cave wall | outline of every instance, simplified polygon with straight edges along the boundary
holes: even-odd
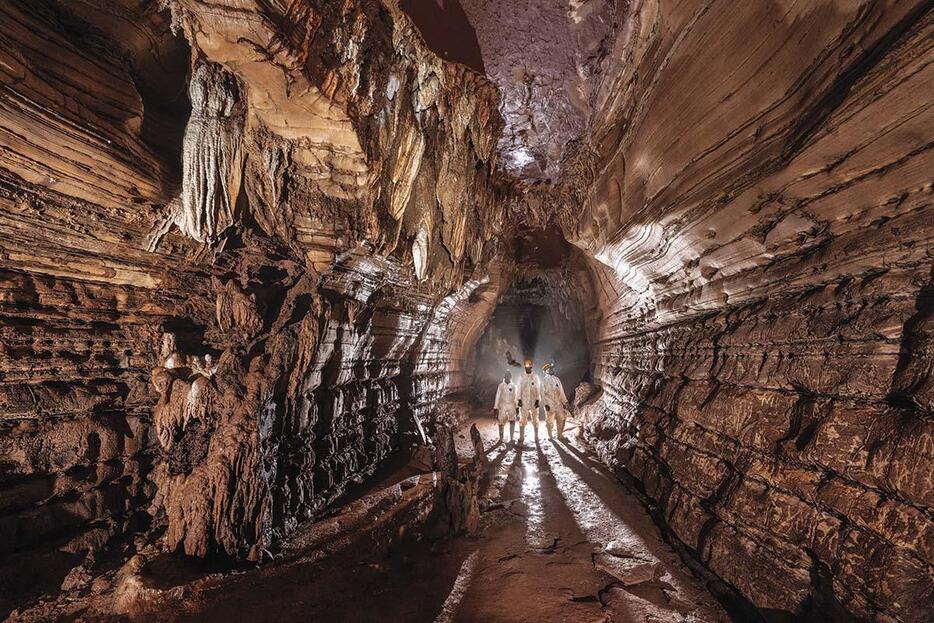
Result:
[[[212,371],[198,371],[199,362],[178,365],[174,353],[153,370],[153,382],[163,395],[155,410],[154,425],[162,443],[163,459],[154,471],[159,505],[165,509],[167,524],[166,545],[200,557],[217,553],[257,560],[302,522],[318,516],[328,505],[372,474],[381,462],[402,446],[405,432],[413,442],[430,429],[434,407],[452,387],[447,370],[453,348],[448,338],[459,307],[481,283],[471,279],[449,296],[439,297],[434,287],[418,283],[409,267],[360,247],[343,255],[328,272],[316,279],[287,254],[270,264],[273,251],[257,256],[264,243],[256,241],[244,245],[245,255],[236,265],[237,277],[215,287],[218,293],[216,333],[208,333],[208,345],[223,349]],[[254,311],[256,301],[267,301],[267,307]]]
[[[58,587],[68,570],[90,550],[95,550],[127,531],[144,530],[150,525],[145,510],[155,486],[147,479],[159,450],[148,425],[158,396],[147,379],[160,342],[160,327],[180,317],[199,318],[209,314],[207,302],[190,299],[189,292],[207,289],[209,276],[201,266],[183,261],[191,246],[183,240],[170,242],[157,254],[145,250],[150,232],[159,228],[161,217],[157,204],[167,200],[179,166],[163,157],[164,146],[148,142],[143,99],[134,83],[133,66],[124,62],[118,50],[97,49],[94,35],[77,42],[72,26],[52,4],[7,2],[0,10],[4,26],[0,105],[0,401],[0,617],[16,598],[29,598]],[[178,47],[153,34],[150,52],[171,58]],[[158,30],[159,22],[139,21],[138,30],[142,37]],[[162,75],[171,84],[174,70],[170,62]]]
[[[165,3],[62,2],[5,3],[0,103],[0,516],[0,613],[61,585],[72,566],[109,545],[135,546],[133,537],[161,538],[163,546],[195,555],[261,559],[282,537],[364,479],[428,418],[433,406],[462,375],[462,355],[451,338],[478,332],[469,316],[489,298],[490,278],[482,267],[496,258],[490,240],[503,232],[492,198],[493,147],[499,126],[496,91],[481,75],[432,55],[395,2],[307,3]]]
[[[438,326],[433,335],[444,347],[446,367],[446,384],[450,393],[465,391],[471,387],[477,378],[476,359],[476,346],[491,319],[503,291],[507,287],[513,271],[512,262],[498,260],[489,263],[482,272],[483,276],[474,281],[476,286],[464,296],[457,297],[446,316],[446,324]]]
[[[211,443],[204,461],[179,473],[157,473],[168,518],[168,545],[201,556],[217,551],[258,560],[269,545],[363,479],[399,445],[402,429],[420,429],[433,405],[447,389],[449,343],[437,335],[452,308],[476,286],[472,275],[493,256],[489,241],[502,227],[492,202],[493,137],[500,126],[493,86],[463,66],[443,61],[428,51],[411,22],[394,2],[306,3],[280,8],[261,3],[239,6],[183,1],[170,3],[175,23],[198,52],[191,84],[193,108],[182,151],[184,188],[175,222],[186,235],[208,242],[224,240],[227,228],[250,224],[305,270],[277,298],[293,304],[240,348],[222,353],[216,378],[228,384],[204,395]],[[169,427],[186,429],[193,416],[183,397],[175,397],[174,383],[163,395]],[[249,292],[241,269],[240,290],[255,302],[270,300],[270,292]],[[203,400],[200,387],[181,385],[190,402]],[[221,492],[196,505],[191,502],[203,490]],[[222,493],[237,482],[235,497]],[[236,445],[247,434],[250,446]]]
[[[934,597],[934,515],[931,322],[932,283],[931,126],[931,14],[926,2],[686,3],[634,2],[629,27],[617,43],[627,65],[606,78],[604,111],[594,120],[595,183],[586,193],[583,213],[566,217],[565,231],[590,254],[600,313],[594,375],[605,391],[599,403],[586,409],[587,435],[605,461],[636,483],[671,536],[770,619],[804,615],[815,620],[925,621]]]

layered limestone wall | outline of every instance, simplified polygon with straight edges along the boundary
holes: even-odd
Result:
[[[300,522],[312,518],[401,447],[405,434],[420,435],[437,400],[467,374],[460,363],[470,350],[450,341],[468,339],[488,312],[474,307],[491,278],[482,268],[496,256],[491,240],[505,229],[492,200],[493,147],[500,123],[495,90],[482,76],[432,55],[394,2],[253,4],[170,2],[166,12],[149,3],[48,2],[6,4],[0,99],[0,596],[0,613],[63,584],[71,567],[111,544],[120,555],[133,552],[134,537],[161,538],[165,548],[195,555],[260,559]]]
[[[300,522],[313,518],[351,487],[367,478],[402,442],[403,432],[418,440],[428,430],[434,407],[449,388],[447,369],[452,347],[448,340],[453,311],[480,283],[470,280],[457,291],[439,301],[433,289],[418,285],[410,269],[361,247],[344,255],[317,283],[289,259],[276,264],[280,278],[246,294],[249,283],[273,272],[267,262],[255,267],[241,264],[237,271],[243,276],[218,289],[217,324],[222,329],[226,318],[234,320],[224,334],[227,346],[217,358],[167,351],[162,365],[153,369],[152,378],[162,395],[153,420],[163,449],[163,461],[156,467],[157,503],[165,509],[168,525],[167,546],[199,557],[217,553],[257,560]],[[256,312],[256,300],[281,301],[274,314]],[[262,248],[253,241],[246,248]]]
[[[0,617],[19,599],[23,600],[57,588],[75,562],[123,534],[148,529],[151,517],[144,512],[155,488],[148,478],[159,451],[149,424],[158,395],[147,380],[161,341],[160,328],[182,317],[194,318],[209,312],[209,301],[191,299],[190,292],[209,289],[210,281],[203,265],[184,261],[192,245],[178,239],[154,254],[146,250],[148,236],[161,225],[160,203],[169,200],[179,164],[164,157],[167,143],[151,141],[153,127],[169,145],[185,122],[167,122],[165,99],[150,96],[157,85],[168,91],[184,87],[185,45],[156,34],[169,20],[156,13],[138,20],[135,32],[121,43],[131,47],[137,38],[147,39],[146,52],[126,63],[121,46],[98,48],[104,33],[87,33],[83,41],[75,38],[53,3],[7,2],[0,10],[4,26],[0,97]],[[133,78],[142,66],[151,68],[147,81]],[[181,53],[181,71],[175,63]]]
[[[934,423],[931,396],[932,244],[934,217],[931,201],[930,102],[932,17],[925,3],[684,3],[634,2],[630,30],[618,48],[628,64],[608,82],[606,104],[595,124],[596,184],[589,189],[584,217],[569,217],[565,227],[594,258],[593,273],[601,310],[594,367],[604,394],[588,411],[587,435],[604,460],[640,486],[658,518],[688,551],[760,610],[751,617],[809,616],[817,620],[925,621],[934,595]]]

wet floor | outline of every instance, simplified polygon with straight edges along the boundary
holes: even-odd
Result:
[[[496,443],[497,428],[493,419],[477,418],[490,464],[490,475],[483,497],[484,510],[479,535],[433,542],[423,541],[372,560],[361,560],[359,553],[326,561],[277,569],[275,565],[237,575],[181,603],[171,619],[207,621],[462,622],[708,622],[728,620],[718,604],[681,563],[634,497],[576,440],[573,426],[563,441],[543,439],[536,445],[527,434],[525,448]],[[459,441],[459,449],[470,451],[466,433]]]
[[[542,440],[536,445],[527,438],[524,448],[496,445],[488,452],[493,470],[488,495],[496,506],[486,515],[483,530],[463,568],[461,577],[467,576],[466,587],[456,586],[451,594],[459,603],[439,615],[438,621],[611,621],[615,622],[728,621],[717,602],[701,587],[663,540],[637,500],[576,439],[576,428],[570,429],[565,440]],[[485,439],[493,441],[498,435],[493,419],[476,420]]]

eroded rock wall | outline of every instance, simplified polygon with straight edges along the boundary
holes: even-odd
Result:
[[[285,9],[263,3],[240,6],[185,1],[170,4],[178,26],[203,57],[196,59],[192,85],[193,110],[184,145],[186,191],[179,206],[182,230],[198,240],[226,240],[239,228],[250,223],[302,269],[276,268],[290,278],[249,290],[262,271],[235,269],[241,278],[235,289],[252,302],[293,301],[297,307],[263,311],[263,332],[246,333],[247,344],[223,352],[213,381],[175,379],[170,367],[165,372],[173,381],[163,393],[166,420],[184,433],[191,421],[203,421],[208,452],[187,470],[157,474],[169,522],[168,545],[201,556],[216,551],[257,560],[280,537],[368,476],[399,445],[402,431],[422,434],[432,406],[448,389],[449,344],[445,332],[451,310],[478,284],[465,278],[494,256],[487,242],[503,225],[492,204],[493,136],[499,127],[494,89],[480,76],[432,55],[396,3],[297,3]],[[244,192],[239,205],[230,197],[241,160]],[[234,325],[228,343],[245,330]],[[210,492],[203,501],[191,502],[202,491]],[[241,121],[232,113],[245,105]],[[192,410],[189,401],[207,403]],[[184,443],[173,452],[188,453]]]
[[[260,559],[301,521],[313,517],[400,448],[404,433],[418,435],[434,404],[451,386],[455,346],[451,339],[468,310],[495,252],[490,240],[504,229],[492,197],[493,146],[500,123],[495,90],[482,76],[433,56],[395,2],[307,3],[169,3],[165,13],[154,3],[54,3],[8,5],[0,106],[0,535],[1,612],[60,585],[71,566],[109,543],[133,546],[133,536],[160,537],[165,547],[197,555]],[[191,106],[167,101],[167,83],[182,100],[190,92]]]
[[[410,268],[361,247],[343,255],[333,269],[316,280],[285,254],[273,265],[272,254],[242,257],[231,271],[239,276],[214,287],[218,292],[216,321],[207,335],[206,346],[223,352],[211,358],[164,351],[164,362],[152,371],[152,381],[162,395],[153,418],[164,456],[153,477],[158,486],[157,503],[165,509],[168,525],[167,546],[199,557],[217,553],[257,560],[300,522],[312,518],[351,488],[367,479],[384,460],[406,443],[425,443],[432,431],[435,406],[458,385],[449,369],[457,346],[451,339],[472,295],[486,279],[469,280],[452,294],[439,299],[435,288],[418,283]],[[252,242],[244,248],[255,251],[263,244]]]
[[[635,2],[630,31],[620,44],[629,64],[610,82],[604,116],[596,120],[600,166],[582,218],[569,224],[594,257],[595,283],[602,312],[594,370],[605,394],[588,410],[587,434],[605,461],[638,482],[660,521],[706,566],[742,594],[765,618],[804,614],[818,620],[927,621],[934,590],[934,422],[932,418],[930,330],[934,211],[931,204],[930,100],[932,19],[926,3],[701,3]]]
[[[159,451],[149,425],[157,396],[147,380],[159,346],[161,328],[181,317],[192,319],[207,316],[208,306],[188,295],[210,284],[205,269],[184,259],[193,246],[173,237],[157,254],[147,251],[148,238],[163,222],[160,206],[171,195],[179,164],[164,157],[174,126],[155,114],[167,143],[152,143],[146,105],[158,106],[116,46],[111,49],[96,46],[105,35],[87,32],[83,41],[75,37],[74,26],[52,3],[7,2],[0,9],[4,25],[0,98],[0,593],[0,617],[16,602],[58,588],[74,563],[126,533],[148,529],[151,518],[144,512],[155,488],[148,478]],[[179,44],[156,35],[160,23],[139,19],[137,34],[152,37],[138,62],[163,69],[150,77],[171,85],[178,75],[172,62]]]

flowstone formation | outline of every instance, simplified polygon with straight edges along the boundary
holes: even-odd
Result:
[[[189,88],[189,98],[193,106],[182,144],[182,164],[183,170],[180,209],[176,224],[181,232],[200,242],[213,241],[235,222],[236,202],[240,192],[243,163],[241,143],[246,113],[239,80],[221,67],[204,61],[194,69]]]

